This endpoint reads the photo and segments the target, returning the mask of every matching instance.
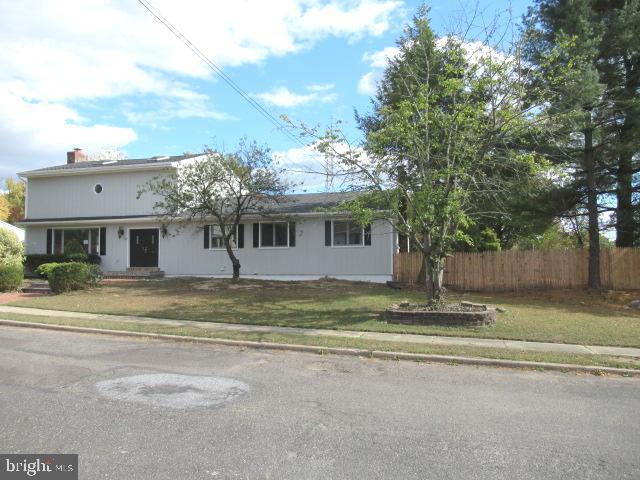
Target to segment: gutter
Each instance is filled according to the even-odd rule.
[[[74,168],[67,169],[36,171],[31,171],[21,172],[17,174],[20,178],[34,178],[51,177],[77,175],[85,175],[96,174],[129,172],[134,171],[159,170],[167,170],[177,168],[176,162],[161,162],[157,163],[149,163],[138,165],[106,166],[81,168],[73,169]]]
[[[144,222],[142,223],[155,222],[162,223],[162,216],[158,215],[141,215],[139,216],[103,217],[92,217],[60,218],[26,219],[15,224],[25,227],[32,225],[47,225],[92,224],[100,225],[107,224],[130,223]],[[276,220],[291,218],[324,218],[328,219],[341,218],[350,218],[349,212],[302,212],[298,213],[290,212],[274,212],[276,213],[261,215],[255,214],[251,215],[247,215],[242,218],[241,223],[251,221],[258,221],[267,219]],[[186,217],[174,220],[172,223],[212,223],[216,223],[215,217],[206,217],[199,219],[190,219]],[[383,215],[377,219],[385,219]]]

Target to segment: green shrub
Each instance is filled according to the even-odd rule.
[[[48,277],[50,288],[54,293],[58,293],[89,288],[95,286],[103,276],[99,266],[91,264],[71,262],[72,263],[61,263],[51,268],[48,273]]]
[[[21,241],[17,237],[16,235],[9,231],[0,228],[0,261],[18,260],[21,264],[24,259],[24,247]]]
[[[44,254],[27,254],[25,260],[25,265],[31,270],[35,272],[40,265],[50,263],[62,263],[66,261],[66,257],[64,255]]]
[[[24,273],[22,261],[18,257],[5,260],[0,260],[0,291],[12,291],[17,289],[22,283]]]
[[[77,238],[73,238],[70,240],[65,242],[64,247],[64,253],[68,255],[71,254],[77,254],[86,255],[83,244]]]
[[[24,258],[24,248],[22,243],[15,234],[4,229],[0,229],[0,291],[9,291],[17,289],[21,285],[24,274],[23,262]]]
[[[65,253],[64,257],[67,261],[71,262],[86,263],[88,259],[88,254],[84,251],[80,251],[82,252],[66,253]]]
[[[46,263],[42,264],[35,269],[35,273],[44,278],[48,278],[49,275],[52,269],[59,265],[63,264],[62,263],[54,262],[50,263]]]
[[[88,254],[84,253],[78,254],[68,254],[64,255],[56,254],[30,254],[26,255],[25,265],[31,270],[35,272],[40,265],[48,263],[57,263],[78,262],[94,264],[100,264],[101,258],[98,254]]]
[[[102,269],[98,265],[94,264],[87,264],[85,265],[87,272],[87,278],[89,286],[93,287],[97,286],[102,279],[103,275]]]

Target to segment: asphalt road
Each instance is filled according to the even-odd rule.
[[[81,479],[200,479],[215,478],[330,479],[356,478],[367,479],[611,479],[640,478],[640,379],[425,364],[282,352],[270,352],[91,335],[0,327],[0,453],[79,453]]]

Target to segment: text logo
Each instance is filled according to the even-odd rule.
[[[78,454],[0,454],[0,480],[36,479],[57,480],[78,480]]]

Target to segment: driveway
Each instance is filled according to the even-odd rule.
[[[79,453],[81,478],[143,479],[270,478],[276,479],[381,478],[449,479],[640,478],[640,379],[590,376],[424,364],[282,352],[252,351],[219,346],[194,345],[4,327],[0,329],[0,453]]]

